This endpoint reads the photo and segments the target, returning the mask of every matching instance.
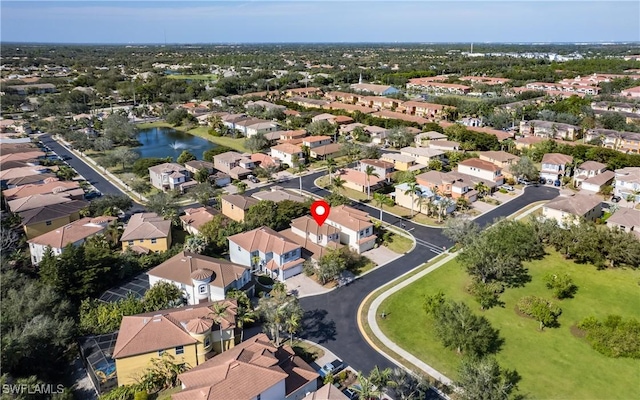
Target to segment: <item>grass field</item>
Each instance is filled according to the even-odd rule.
[[[404,236],[398,234],[392,233],[389,242],[386,246],[389,249],[399,254],[403,254],[407,252],[412,248],[413,244],[412,240]]]
[[[575,264],[553,252],[544,259],[526,263],[533,280],[523,288],[509,289],[500,297],[505,304],[504,308],[499,307],[483,312],[465,290],[469,277],[454,260],[385,300],[379,310],[387,312],[386,320],[378,319],[379,326],[391,340],[454,380],[460,357],[455,352],[444,348],[434,335],[422,307],[424,295],[442,290],[448,298],[466,302],[479,314],[485,315],[506,341],[496,357],[503,367],[517,370],[522,377],[519,393],[542,399],[626,399],[637,398],[640,375],[640,360],[608,358],[593,350],[584,340],[573,335],[571,327],[591,314],[599,318],[612,314],[640,318],[640,298],[638,294],[639,272],[630,270],[596,270],[593,266]],[[554,271],[567,271],[579,287],[575,298],[558,302],[563,311],[559,319],[560,327],[539,332],[537,322],[517,315],[514,310],[516,301],[526,295],[536,295],[551,299],[551,294],[542,281],[544,274]]]

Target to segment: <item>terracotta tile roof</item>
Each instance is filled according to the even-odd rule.
[[[305,396],[302,400],[350,400],[339,388],[332,384],[326,384],[314,392],[312,392]]]
[[[185,167],[189,167],[195,170],[199,170],[203,168],[209,169],[210,170],[214,168],[214,164],[210,162],[206,161],[198,160],[193,160],[185,163]]]
[[[121,323],[113,353],[113,358],[118,359],[196,343],[198,341],[190,335],[187,326],[193,329],[201,329],[201,323],[190,323],[195,319],[212,319],[212,304],[219,303],[227,305],[226,315],[220,320],[223,329],[235,329],[235,322],[237,305],[235,300],[223,300],[213,303],[203,303],[191,306],[128,316],[124,316]],[[211,321],[212,329],[218,329],[219,325],[215,321]]]
[[[370,114],[376,111],[375,109],[367,107],[349,104],[337,102],[332,102],[325,106],[328,109],[335,109],[348,111],[350,112],[359,111],[365,114]]]
[[[607,225],[620,225],[628,227],[632,226],[636,227],[640,227],[640,210],[629,208],[618,208],[607,220]],[[636,232],[640,234],[640,231]]]
[[[482,160],[478,158],[471,158],[460,162],[457,164],[460,165],[467,166],[477,168],[481,170],[496,172],[501,171],[501,168],[492,163],[488,161]]]
[[[172,395],[173,400],[196,400],[204,399],[209,400],[228,399],[247,400],[256,398],[261,393],[283,381],[285,385],[285,393],[280,394],[287,396],[318,378],[318,374],[306,363],[297,356],[289,346],[275,347],[265,334],[259,334],[208,360],[204,363],[180,375],[179,378],[185,388],[182,392]]]
[[[564,165],[569,164],[573,161],[573,157],[571,156],[559,153],[546,153],[543,157],[541,163],[545,164]]]
[[[582,195],[579,194],[571,197],[559,197],[544,205],[544,208],[548,208],[565,212],[578,216],[583,216],[593,208],[599,206],[603,201],[599,198],[594,196]]]
[[[368,213],[353,208],[345,205],[341,205],[336,207],[332,207],[329,216],[327,220],[330,221],[354,231],[358,231],[368,227],[373,226]]]
[[[227,202],[241,209],[246,211],[252,206],[258,203],[258,201],[250,197],[234,194],[227,195],[221,196],[221,201]]]
[[[49,205],[65,203],[72,201],[67,193],[61,193],[59,194],[36,194],[15,199],[7,202],[9,209],[15,213],[27,211],[32,209],[44,207]]]
[[[492,160],[503,163],[506,162],[514,162],[520,159],[520,157],[514,155],[503,151],[486,151],[482,152],[478,152],[481,157],[485,157]]]
[[[338,143],[331,143],[329,144],[320,146],[312,148],[311,151],[312,152],[319,156],[324,156],[334,154],[338,152],[342,149],[342,145]]]
[[[185,224],[194,228],[198,230],[206,223],[212,220],[215,215],[219,214],[219,211],[211,207],[200,207],[198,208],[191,208],[185,210],[186,215],[180,217],[180,220]]]
[[[527,145],[539,143],[545,140],[541,137],[533,136],[526,136],[528,137],[523,137],[516,140],[515,142],[518,144],[527,144]]]
[[[583,181],[583,183],[592,184],[600,186],[604,185],[611,181],[615,178],[615,172],[606,170],[601,173],[587,179]]]
[[[495,129],[487,127],[467,127],[467,130],[489,134],[490,134],[497,137],[498,141],[502,141],[511,138],[513,138],[514,134],[510,132]]]
[[[22,225],[29,225],[49,220],[52,220],[68,216],[79,211],[89,205],[89,201],[73,200],[72,201],[64,203],[48,205],[43,207],[33,209],[19,213],[22,221]]]
[[[170,174],[178,172],[179,173],[183,171],[185,171],[185,167],[179,164],[175,163],[165,163],[150,167],[148,169],[153,172],[157,174]]]
[[[225,161],[229,163],[232,163],[243,158],[243,155],[237,152],[233,151],[227,151],[229,152],[222,153],[214,156],[214,160],[219,161],[217,162],[224,161]]]
[[[27,241],[30,243],[46,246],[50,246],[54,249],[62,249],[68,244],[72,244],[104,231],[110,222],[117,220],[117,217],[104,217],[97,219],[86,217],[49,232],[43,234]]]
[[[285,154],[295,154],[302,153],[302,150],[300,146],[294,144],[288,143],[284,143],[271,147],[272,152],[274,150],[281,152]]]
[[[29,166],[27,167],[14,168],[5,170],[0,170],[0,179],[5,180],[24,177],[41,174],[47,172],[49,168],[42,166]]]
[[[587,161],[583,163],[578,167],[580,170],[593,171],[598,171],[603,169],[606,168],[606,164],[601,163],[594,161]]]
[[[251,160],[255,163],[259,163],[261,167],[265,167],[270,165],[277,166],[280,164],[279,161],[276,160],[272,157],[266,154],[262,153],[255,153],[251,155]]]
[[[56,179],[40,184],[29,184],[10,189],[4,190],[3,193],[7,201],[32,195],[41,194],[58,193],[74,189],[79,189],[80,187],[79,183],[74,181],[60,181]]]
[[[420,156],[432,158],[430,157],[436,157],[440,156],[444,154],[444,152],[440,150],[427,147],[405,147],[400,150],[402,155],[406,153],[411,156]]]
[[[234,235],[228,238],[230,242],[231,242],[250,252],[259,251],[266,254],[271,253],[275,253],[281,255],[301,247],[270,228],[266,227],[262,227],[249,231]]]
[[[15,153],[4,154],[0,156],[0,166],[6,162],[11,161],[30,160],[34,160],[45,156],[45,153],[41,151],[29,151],[25,152]]]
[[[204,271],[209,273],[208,277],[211,277],[210,285],[224,289],[234,282],[241,278],[246,271],[247,267],[225,260],[217,259],[194,253],[183,251],[173,257],[157,266],[148,272],[149,275],[158,277],[175,282],[182,283],[189,286],[193,285],[192,278],[192,274],[197,271]]]
[[[162,238],[166,237],[170,234],[171,226],[171,221],[165,219],[155,213],[140,213],[132,215],[120,239],[121,242],[132,240]]]
[[[387,169],[391,169],[395,168],[393,163],[378,159],[364,159],[359,161],[362,164],[369,165],[381,168]]]
[[[291,226],[297,229],[312,235],[322,235],[326,236],[341,232],[337,227],[326,224],[319,226],[310,216],[307,215],[291,220]]]
[[[308,237],[304,238],[293,232],[291,228],[278,232],[282,235],[292,241],[298,244],[302,247],[308,252],[313,259],[318,260],[324,255],[330,251],[334,249],[342,248],[344,246],[337,242],[332,241],[328,243],[326,247],[319,245],[310,240]],[[323,226],[327,226],[329,224],[323,224]],[[314,225],[316,223],[313,221]]]
[[[369,176],[367,181],[367,176],[365,172],[360,171],[353,169],[343,169],[339,175],[343,179],[347,182],[350,182],[358,185],[363,186],[371,185],[372,187],[380,184],[385,181],[385,176],[377,177],[373,175]]]
[[[332,137],[328,136],[318,135],[320,136],[312,136],[306,137],[303,139],[303,143],[313,143],[321,141],[330,140],[332,140]]]

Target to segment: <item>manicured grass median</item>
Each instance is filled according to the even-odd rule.
[[[460,357],[455,352],[444,348],[434,335],[422,307],[424,295],[442,290],[450,299],[465,302],[479,314],[485,315],[506,341],[496,357],[503,367],[517,370],[522,377],[520,393],[543,399],[628,399],[636,397],[640,373],[640,360],[607,358],[594,350],[584,340],[574,336],[572,327],[584,318],[591,315],[601,318],[609,314],[640,318],[640,304],[638,293],[639,272],[631,270],[596,270],[592,265],[579,265],[553,252],[544,259],[527,263],[532,280],[524,288],[508,289],[500,298],[506,305],[483,312],[464,288],[470,281],[464,270],[454,260],[385,300],[379,309],[388,315],[384,320],[377,318],[381,329],[394,342],[454,380]],[[567,271],[579,287],[575,298],[557,302],[564,311],[559,318],[560,328],[548,328],[541,332],[537,330],[537,322],[517,315],[514,310],[517,300],[526,295],[535,295],[551,299],[551,291],[545,288],[542,278],[547,272]]]

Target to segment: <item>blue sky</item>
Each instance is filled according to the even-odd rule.
[[[169,43],[252,43],[275,42],[546,42],[640,41],[640,1],[457,1],[326,1],[177,1],[34,1],[30,0],[12,1],[1,0],[0,5],[1,21],[0,36],[1,41],[69,43],[163,43],[165,39]]]

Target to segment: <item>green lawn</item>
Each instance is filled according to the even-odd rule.
[[[407,237],[392,233],[388,243],[386,246],[390,250],[400,254],[403,254],[407,252],[411,249],[413,245],[413,241]]]
[[[429,321],[422,310],[423,295],[441,290],[451,299],[466,302],[478,313],[487,317],[505,340],[504,346],[496,357],[503,367],[517,370],[522,377],[520,393],[543,399],[626,399],[637,398],[640,375],[640,360],[608,358],[593,350],[586,341],[573,335],[571,327],[589,315],[601,318],[609,314],[640,318],[640,298],[638,294],[639,271],[628,270],[596,270],[593,266],[575,264],[553,252],[544,259],[527,263],[532,279],[524,288],[508,289],[500,298],[506,305],[482,312],[477,304],[464,290],[470,279],[455,260],[447,264],[385,300],[379,310],[388,313],[385,320],[378,319],[381,328],[390,339],[454,380],[460,356],[442,346],[429,327]],[[575,298],[558,302],[563,311],[559,319],[560,327],[538,332],[537,322],[517,315],[514,310],[516,301],[526,295],[536,295],[551,299],[551,295],[541,278],[550,271],[567,271],[579,287]]]
[[[233,138],[224,136],[218,137],[208,134],[208,127],[201,126],[201,127],[194,128],[186,131],[190,134],[200,137],[219,145],[228,147],[240,152],[250,152],[245,146],[245,138]],[[175,129],[179,129],[179,127]]]

